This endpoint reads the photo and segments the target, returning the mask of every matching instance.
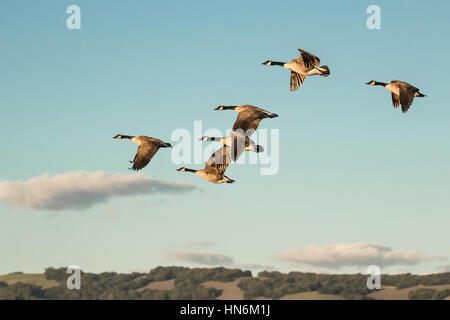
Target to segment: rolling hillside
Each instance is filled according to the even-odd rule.
[[[14,273],[0,276],[0,299],[150,299],[163,300],[178,299],[199,300],[208,299],[231,300],[251,299],[256,300],[272,299],[289,300],[332,300],[355,299],[397,300],[418,299],[450,299],[450,273],[435,274],[422,276],[407,274],[382,276],[382,290],[372,291],[366,288],[366,275],[333,275],[293,272],[287,274],[263,271],[255,277],[250,272],[237,269],[212,268],[158,267],[147,273],[123,274],[108,272],[98,274],[82,273],[81,290],[67,290],[66,283],[68,275],[65,268],[47,268],[43,274],[32,274]]]

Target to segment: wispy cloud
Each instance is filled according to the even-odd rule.
[[[140,174],[111,174],[100,171],[94,172],[89,172],[77,171],[51,176],[47,174],[32,178],[26,181],[6,181],[0,182],[0,201],[6,204],[40,210],[51,210],[56,211],[70,209],[76,209],[80,210],[85,209],[106,201],[114,197],[119,197],[146,194],[178,194],[188,192],[193,190],[197,187],[183,183],[171,182],[147,178]]]
[[[233,260],[231,256],[211,253],[206,252],[202,251],[180,251],[174,252],[169,253],[169,258],[178,261],[196,264],[210,266],[229,266],[233,264]]]
[[[318,245],[314,245],[298,249],[291,249],[285,250],[279,254],[276,258],[290,263],[296,265],[305,265],[335,269],[347,266],[362,266],[377,265],[382,266],[405,265],[414,265],[423,261],[425,257],[422,253],[415,251],[408,251],[394,250],[388,246],[366,243],[338,243],[340,244]]]

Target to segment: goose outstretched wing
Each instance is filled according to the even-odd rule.
[[[298,90],[303,83],[305,79],[305,76],[300,75],[300,74],[293,71],[291,71],[290,84],[290,91],[294,91]]]
[[[233,126],[233,130],[242,130],[245,134],[249,136],[253,134],[257,129],[262,119],[262,115],[258,112],[253,112],[249,110],[247,110],[239,112],[238,116]]]
[[[250,136],[256,131],[259,125],[260,121],[264,118],[268,117],[270,118],[277,117],[277,115],[264,110],[254,106],[249,105],[241,106],[243,109],[239,111],[238,116],[233,126],[233,130],[237,131],[242,130],[246,136]]]
[[[319,65],[320,63],[320,59],[316,56],[312,54],[305,50],[298,48],[300,55],[297,59],[299,62],[303,62],[304,66],[307,68],[312,68],[316,65]]]
[[[396,94],[392,93],[391,92],[392,98],[392,100],[394,108],[398,108],[399,107],[401,103],[400,100],[400,96]]]
[[[205,164],[205,171],[216,175],[219,177],[223,177],[224,174],[226,170],[231,163],[232,162],[231,158],[231,154],[228,149],[230,147],[224,146],[223,147],[219,149],[210,156],[210,157]]]
[[[150,161],[159,149],[159,145],[156,145],[152,143],[144,143],[139,146],[136,154],[133,161],[133,165],[131,169],[136,171],[140,170],[146,166]]]

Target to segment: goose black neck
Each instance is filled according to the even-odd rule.
[[[198,171],[198,170],[186,168],[185,169],[186,172],[190,172],[194,173]]]
[[[387,84],[388,83],[380,82],[375,81],[375,85],[380,86],[386,86]]]
[[[134,136],[122,135],[122,139],[132,139],[133,137]]]
[[[271,65],[282,66],[284,66],[285,62],[283,62],[271,61]]]
[[[233,110],[237,107],[235,106],[222,106],[223,108],[223,110]]]

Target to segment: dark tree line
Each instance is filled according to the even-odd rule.
[[[278,299],[286,295],[311,291],[317,291],[322,294],[331,294],[340,295],[349,299],[362,299],[370,292],[367,288],[367,276],[362,274],[350,275],[329,275],[309,273],[291,272],[287,274],[283,274],[279,272],[269,272],[265,271],[258,274],[258,278],[245,279],[240,282],[239,286],[244,292],[244,298],[249,299],[260,297],[264,297]]]
[[[438,291],[439,290],[428,288],[419,288],[409,292],[408,297],[411,300],[443,300],[446,298],[450,296],[450,289],[446,289]]]
[[[382,275],[382,284],[390,286],[394,286],[398,289],[408,288],[420,285],[429,286],[448,284],[450,284],[450,271],[445,273],[434,274],[418,276],[420,275],[413,275],[409,273],[405,274],[393,275]]]

